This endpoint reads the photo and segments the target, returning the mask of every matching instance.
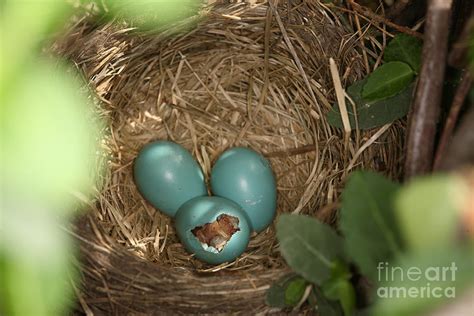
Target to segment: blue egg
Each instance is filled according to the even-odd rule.
[[[218,197],[209,196],[207,197],[197,197],[187,202],[180,207],[175,218],[175,225],[178,236],[188,252],[195,254],[195,257],[205,262],[212,264],[218,264],[234,260],[246,250],[250,238],[251,228],[245,213],[239,205],[232,201]]]
[[[277,198],[276,181],[273,172],[269,163],[264,157],[252,149],[240,147],[235,147],[226,151],[219,157],[212,170],[211,175],[211,187],[214,195],[226,198],[234,201],[242,207],[246,213],[254,230],[260,232],[270,225],[275,216],[277,203]]]
[[[189,152],[181,146],[175,143],[167,141],[157,141],[146,145],[139,153],[134,163],[134,179],[138,189],[142,196],[155,207],[164,213],[170,216],[174,216],[180,206],[187,201],[195,197],[207,195],[207,190],[203,174],[201,168]]]

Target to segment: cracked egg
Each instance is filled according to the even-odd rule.
[[[197,259],[212,264],[218,264],[234,260],[245,251],[249,242],[251,230],[247,216],[240,206],[234,202],[223,198],[206,196],[207,197],[197,197],[183,204],[179,209],[175,218],[176,231],[182,243],[189,252],[194,254]]]

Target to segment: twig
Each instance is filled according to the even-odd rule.
[[[451,20],[450,34],[450,38],[454,39],[459,38],[460,34],[464,31],[465,27],[470,19],[473,17],[474,9],[474,0],[457,0],[453,2]]]
[[[373,24],[373,20],[360,13],[355,11],[351,9],[347,9],[342,7],[336,6],[327,6],[336,10],[353,15],[357,15],[360,19],[362,19],[370,24],[374,27],[379,31],[393,38],[395,36],[394,35],[386,30],[385,29],[385,23],[383,27],[382,27],[376,24]],[[368,33],[373,35],[373,32]],[[367,31],[363,32],[367,34]]]
[[[388,16],[391,20],[392,19],[400,15],[405,9],[412,1],[413,0],[398,0],[392,5],[387,14],[387,18]]]
[[[448,57],[448,62],[450,66],[458,68],[462,68],[466,66],[467,62],[467,57],[469,46],[469,41],[470,35],[474,30],[474,17],[471,17],[469,21],[466,24],[462,32],[459,37],[456,41],[452,46],[450,53]]]
[[[354,10],[378,22],[383,23],[392,28],[395,29],[400,32],[405,33],[418,38],[423,38],[423,35],[421,33],[414,31],[407,27],[401,26],[392,22],[389,20],[376,14],[370,10],[356,3],[352,0],[348,0],[352,6]],[[448,0],[445,2],[450,2],[453,0]]]
[[[471,76],[469,72],[465,72],[462,77],[459,85],[457,89],[453,100],[448,117],[445,124],[435,157],[433,170],[438,170],[444,155],[446,154],[446,150],[448,143],[452,136],[454,128],[458,119],[459,114],[461,109],[470,90],[472,82]]]
[[[474,133],[472,132],[474,129],[474,107],[471,103],[470,110],[463,117],[462,121],[455,134],[452,141],[449,145],[447,152],[448,154],[444,157],[439,170],[451,170],[458,169],[464,165],[470,165],[474,164]]]
[[[365,47],[364,38],[361,28],[360,22],[359,18],[357,14],[354,15],[354,20],[359,34],[359,38],[361,45],[361,47]],[[364,59],[364,63],[367,73],[370,73],[370,68],[368,60],[367,53],[365,49],[362,49],[363,59]],[[349,2],[353,9],[354,9],[352,0],[349,1]]]
[[[432,168],[434,145],[437,121],[439,116],[447,51],[447,47],[452,0],[429,0],[425,32],[425,37],[423,49],[423,60],[417,89],[409,118],[409,123],[405,167],[405,178],[408,179],[414,176],[429,172]]]

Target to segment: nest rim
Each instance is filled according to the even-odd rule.
[[[241,311],[243,299],[249,304],[245,308],[254,311],[268,310],[263,300],[266,291],[271,283],[290,271],[280,256],[267,255],[265,264],[258,263],[267,251],[257,253],[253,265],[245,262],[247,253],[234,262],[217,266],[206,266],[191,260],[191,264],[155,263],[152,256],[134,253],[134,242],[124,242],[128,233],[114,235],[112,226],[103,224],[105,217],[114,219],[119,230],[133,232],[133,225],[126,227],[118,222],[131,215],[102,211],[110,209],[110,192],[103,191],[91,213],[76,222],[73,234],[79,239],[83,263],[80,269],[83,275],[85,289],[80,293],[84,297],[83,310],[91,306],[117,312],[123,310],[146,312],[151,307],[159,307],[164,310],[176,312],[190,312]],[[348,171],[340,166],[335,173],[321,174],[322,164],[339,151],[343,153],[335,165],[351,162],[353,166],[368,166],[373,168],[373,157],[380,156],[385,170],[394,177],[399,176],[399,171],[403,123],[398,122],[385,130],[382,138],[373,138],[375,132],[367,132],[357,136],[358,140],[372,141],[368,150],[360,153],[358,159],[351,159],[361,147],[359,143],[350,148],[344,146],[342,133],[328,125],[323,118],[335,96],[326,98],[322,93],[334,94],[328,79],[324,85],[305,74],[300,78],[302,87],[309,83],[317,92],[313,95],[306,96],[310,103],[317,97],[317,107],[295,115],[299,117],[304,136],[296,145],[283,148],[276,146],[262,152],[272,162],[295,156],[308,156],[313,163],[305,172],[303,194],[291,212],[315,216],[333,225],[337,216],[337,197]],[[62,53],[75,61],[91,81],[99,98],[106,105],[101,115],[113,121],[121,115],[117,108],[123,107],[127,118],[134,117],[125,107],[134,101],[126,96],[122,105],[116,103],[113,95],[119,95],[126,85],[119,76],[122,64],[128,66],[130,72],[141,71],[139,79],[144,80],[147,67],[140,68],[136,64],[127,64],[126,54],[150,59],[150,47],[154,48],[164,38],[145,35],[130,39],[124,36],[124,32],[112,25],[107,25],[94,34],[101,40],[120,39],[111,46],[121,48],[112,56],[104,54],[101,61],[94,63],[87,62],[87,44],[77,52],[62,48]],[[273,61],[266,55],[269,43],[265,39],[266,19],[272,18],[270,25],[277,29],[282,25],[273,20],[277,14],[280,20],[286,9],[278,7],[276,12],[268,5],[258,6],[262,12],[243,4],[215,8],[208,14],[215,24],[242,21],[242,16],[259,20],[263,45],[258,48],[264,54],[257,59],[267,67]],[[169,139],[181,143],[191,151],[203,168],[208,180],[210,168],[221,152],[236,143],[262,150],[258,143],[230,142],[211,152],[198,145],[199,133],[187,137],[185,143],[169,135],[170,127],[163,127]],[[124,179],[114,179],[115,174],[129,168],[141,145],[161,137],[156,131],[149,136],[136,135],[128,149],[128,159],[115,165],[116,160],[110,163],[104,179],[105,187],[119,183]],[[156,249],[169,250],[159,240],[166,242],[171,231],[169,219],[153,225],[158,235],[151,236],[147,232],[143,238]],[[255,246],[278,253],[273,227],[252,238]],[[341,24],[326,12],[327,8],[316,1],[308,1],[309,5],[305,10],[318,9],[315,19],[330,19],[324,22],[342,28]],[[291,57],[305,52],[305,46],[297,47],[299,40],[289,28],[295,38],[291,38],[281,65],[287,66]],[[117,128],[112,123],[110,136],[103,145],[106,149],[117,148],[113,155],[116,159],[123,154],[119,137],[112,131]],[[186,107],[190,108],[188,114],[203,115],[203,111],[192,107],[180,94],[173,95],[183,103],[175,102],[170,111],[185,111]],[[142,111],[135,121],[135,127],[146,121],[162,123],[165,119],[152,111]],[[350,58],[338,58],[340,69],[347,71],[354,67],[354,59],[360,58],[360,53],[356,49]],[[153,218],[157,212],[135,192],[137,199],[132,204],[140,205],[142,212]],[[265,87],[265,81],[279,73],[277,68],[276,72],[263,71],[255,80],[261,80],[261,88]],[[314,203],[307,207],[312,197],[320,191],[326,192],[326,203]],[[361,64],[357,71],[344,79],[348,82],[359,78],[365,73]],[[310,191],[308,186],[318,178],[334,184],[322,188],[317,179]],[[226,99],[232,110],[236,108],[231,100],[235,97],[223,94],[219,97]],[[181,59],[176,68],[182,70],[188,57],[172,56]],[[256,105],[260,113],[268,108],[257,99]],[[302,60],[305,66],[314,67],[314,60]],[[197,31],[193,30],[180,38],[191,38]],[[347,40],[348,34],[338,34],[340,41]],[[104,282],[104,276],[110,277],[116,284]],[[291,189],[291,185],[279,187],[283,191]],[[116,206],[125,204],[118,197]],[[302,70],[296,61],[293,69]],[[99,297],[103,297],[103,302],[93,303]],[[284,116],[281,109],[272,111]],[[177,40],[172,40],[168,45],[176,45]],[[186,255],[178,263],[191,258]],[[179,124],[186,126],[186,117]],[[147,298],[140,297],[139,293],[146,293]],[[130,174],[125,182],[130,185]],[[318,210],[312,213],[307,210],[312,208]],[[222,300],[226,300],[226,306],[221,305]],[[256,25],[250,25],[248,29],[254,29]],[[166,236],[158,236],[164,230]],[[322,127],[316,127],[317,123],[322,123]],[[190,77],[194,76],[191,66]],[[352,45],[357,46],[357,42],[353,40]],[[133,135],[133,129],[126,132]],[[198,292],[204,286],[207,290]],[[126,124],[127,119],[119,123]]]

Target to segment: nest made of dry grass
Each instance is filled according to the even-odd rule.
[[[344,85],[365,75],[362,50],[377,55],[360,44],[358,35],[348,31],[333,12],[317,0],[270,5],[266,3],[251,6],[244,4],[219,5],[203,13],[196,26],[189,30],[152,34],[139,33],[128,26],[115,23],[98,26],[86,19],[79,20],[57,47],[61,54],[73,60],[84,73],[103,104],[100,114],[107,120],[108,130],[101,144],[109,158],[103,186],[88,218],[81,220],[75,233],[80,240],[84,263],[81,268],[84,279],[84,288],[79,296],[83,307],[110,312],[210,312],[265,311],[263,297],[270,284],[288,270],[279,253],[273,226],[253,238],[246,252],[234,262],[215,267],[205,265],[186,252],[176,237],[171,220],[144,201],[135,187],[132,176],[132,163],[142,146],[155,139],[170,139],[186,147],[197,159],[207,177],[216,158],[226,149],[233,146],[248,146],[264,154],[270,161],[277,178],[278,194],[278,213],[296,213],[314,216],[328,222],[335,221],[338,197],[347,174],[352,168],[368,168],[382,171],[394,177],[398,176],[404,127],[399,122],[370,132],[357,132],[346,142],[342,132],[329,126],[325,117],[335,99],[328,58],[335,58]]]

